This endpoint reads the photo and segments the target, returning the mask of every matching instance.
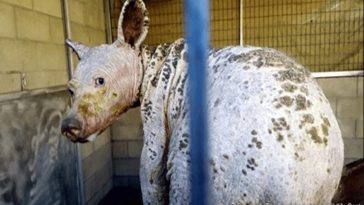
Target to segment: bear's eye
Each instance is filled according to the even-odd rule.
[[[95,84],[96,86],[100,86],[104,85],[105,81],[104,78],[100,77],[99,77],[95,79]]]
[[[68,91],[72,98],[74,95],[74,91],[72,89],[68,88]]]

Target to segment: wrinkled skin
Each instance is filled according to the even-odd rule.
[[[129,108],[135,104],[138,99],[138,92],[141,81],[141,65],[136,51],[127,46],[118,46],[114,45],[102,45],[98,47],[89,49],[82,57],[80,62],[76,69],[73,77],[69,83],[69,89],[73,97],[74,101],[71,109],[68,113],[68,118],[75,118],[82,123],[82,128],[73,135],[67,134],[72,141],[77,141],[81,142],[88,141],[88,138],[99,134]]]
[[[283,53],[273,49],[265,48],[240,46],[211,50],[208,57],[207,80],[207,102],[209,134],[209,162],[207,168],[209,172],[209,204],[329,204],[339,183],[343,162],[343,144],[339,127],[328,101],[307,70]],[[190,114],[188,107],[187,52],[187,46],[184,40],[180,39],[171,44],[162,44],[155,48],[140,45],[147,33],[149,20],[142,0],[126,0],[120,16],[118,30],[118,38],[113,44],[90,48],[75,42],[67,41],[81,60],[69,85],[74,100],[71,108],[62,124],[62,133],[74,142],[85,142],[93,139],[128,109],[140,103],[144,134],[144,142],[141,158],[140,179],[144,204],[190,204],[190,168],[188,119]]]

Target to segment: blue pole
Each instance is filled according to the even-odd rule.
[[[207,185],[207,177],[208,173],[207,168],[207,135],[208,137],[207,128],[206,89],[206,67],[208,47],[209,33],[208,27],[209,23],[209,0],[185,0],[185,16],[186,28],[185,28],[188,47],[188,70],[190,121],[190,128],[191,140],[190,144],[191,162],[191,203],[194,205],[203,205],[207,204],[207,196],[208,192]]]

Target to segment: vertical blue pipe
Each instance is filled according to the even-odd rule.
[[[208,192],[207,185],[207,174],[208,176],[207,167],[207,135],[208,137],[207,128],[206,89],[206,70],[209,35],[209,31],[208,27],[209,23],[209,0],[185,0],[185,18],[186,26],[185,28],[188,47],[188,61],[189,93],[190,123],[191,143],[190,141],[191,164],[191,201],[193,205],[203,205],[207,204],[207,196]]]

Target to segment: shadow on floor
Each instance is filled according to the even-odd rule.
[[[353,162],[349,164],[344,167],[341,180],[336,195],[335,195],[333,200],[333,204],[364,204],[364,158]]]
[[[141,191],[142,190],[133,188],[127,187],[115,187],[100,201],[99,205],[143,205],[142,200]]]

